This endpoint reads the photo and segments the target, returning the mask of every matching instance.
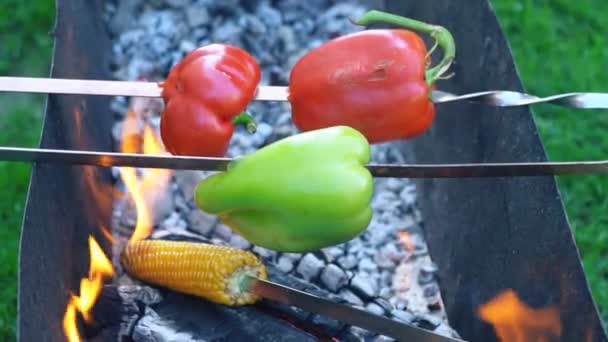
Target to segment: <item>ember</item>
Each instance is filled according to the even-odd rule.
[[[478,312],[480,318],[489,323],[492,324],[498,336],[502,342],[546,341],[549,341],[553,338],[560,337],[562,331],[558,306],[551,306],[539,309],[532,308],[525,304],[512,289],[507,289],[499,294],[487,303],[480,306]]]

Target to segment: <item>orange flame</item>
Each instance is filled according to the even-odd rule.
[[[405,248],[407,252],[411,253],[414,251],[415,247],[414,241],[413,241],[411,236],[410,235],[407,231],[401,231],[397,234],[399,234],[399,239]]]
[[[512,289],[507,289],[487,303],[480,306],[478,312],[480,318],[493,325],[497,335],[501,341],[506,342],[543,341],[549,341],[548,334],[557,337],[561,336],[561,327],[559,311],[557,305],[539,309],[534,309],[523,303]]]
[[[131,241],[144,239],[151,234],[154,224],[154,220],[152,214],[156,203],[167,187],[172,174],[171,170],[155,169],[146,169],[142,171],[141,177],[138,177],[136,169],[123,167],[120,171],[121,178],[125,184],[128,194],[132,199],[135,205],[137,217],[135,229],[130,239]],[[138,153],[141,147],[143,154],[161,154],[166,153],[160,139],[152,127],[144,123],[143,134],[143,140],[140,131],[142,111],[142,106],[136,102],[128,113],[123,124],[121,147],[121,151],[127,153]]]
[[[76,317],[77,311],[81,313],[86,322],[91,322],[93,319],[91,315],[91,310],[94,304],[100,295],[104,280],[111,278],[114,274],[114,270],[111,262],[106,256],[102,249],[93,237],[89,235],[89,244],[90,262],[88,278],[82,278],[80,285],[80,296],[72,294],[69,301],[64,315],[63,324],[63,331],[69,342],[81,341],[76,322]]]

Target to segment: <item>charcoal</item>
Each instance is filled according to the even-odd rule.
[[[441,319],[434,315],[424,314],[420,315],[418,315],[414,320],[415,324],[416,323],[422,328],[430,330],[433,330],[438,327],[441,323]]]
[[[373,302],[368,304],[367,303],[366,310],[374,314],[379,315],[384,315],[385,311],[382,307],[377,304]]]
[[[360,306],[364,305],[364,302],[355,294],[350,290],[346,289],[344,289],[339,292],[339,297],[343,299],[347,302],[353,305]]]
[[[352,254],[348,254],[348,255],[339,258],[337,261],[340,266],[345,269],[351,269],[357,266],[358,262],[357,258],[353,255]]]
[[[232,238],[233,234],[232,229],[226,225],[222,223],[218,223],[214,231],[214,235],[219,238],[225,241],[229,241]]]
[[[230,238],[229,245],[243,250],[248,249],[251,247],[251,243],[245,239],[241,236],[236,234],[232,234]]]
[[[192,28],[200,26],[208,23],[210,18],[207,8],[203,6],[189,6],[186,11],[186,16],[188,24]]]
[[[277,252],[269,249],[257,246],[256,246],[253,248],[253,252],[266,260],[272,260],[277,254]]]
[[[360,271],[363,271],[369,273],[376,273],[378,269],[378,265],[372,261],[370,257],[364,257],[359,263],[358,267]]]
[[[340,268],[334,264],[329,264],[323,271],[321,274],[321,280],[324,285],[330,290],[334,292],[338,291],[342,287],[348,283],[348,279],[346,273]]]
[[[393,307],[389,301],[384,298],[380,297],[379,297],[375,299],[374,300],[373,304],[380,306],[384,312],[392,312],[393,308]]]
[[[337,258],[343,255],[344,255],[344,250],[342,247],[336,246],[331,246],[333,247],[329,247],[321,249],[321,252],[326,262],[330,263],[334,262]]]
[[[167,238],[227,245],[249,250],[260,257],[267,266],[272,279],[310,293],[359,307],[389,317],[397,309],[417,317],[432,312],[442,325],[449,326],[442,306],[436,278],[437,270],[432,267],[422,229],[423,222],[416,200],[416,185],[409,179],[375,178],[372,199],[373,217],[367,229],[349,241],[309,253],[281,253],[257,246],[236,233],[216,216],[200,211],[193,198],[196,184],[214,172],[175,171],[166,197],[172,199],[169,211],[160,210],[160,217],[154,217],[154,238]],[[288,85],[291,67],[306,53],[336,36],[365,29],[349,22],[369,9],[366,1],[294,0],[226,0],[158,0],[143,2],[137,0],[138,6],[106,6],[109,27],[115,35],[111,62],[114,78],[126,80],[146,79],[152,81],[163,81],[172,67],[190,51],[200,46],[212,43],[229,43],[243,48],[253,55],[262,68],[262,85]],[[273,142],[299,132],[292,121],[290,104],[282,102],[252,101],[246,109],[258,123],[254,135],[241,126],[235,128],[226,156],[235,157],[249,154]],[[403,163],[406,158],[398,143],[383,143],[371,145],[371,163]],[[276,309],[292,317],[332,330],[328,321],[292,307],[264,301],[264,310]],[[126,236],[131,233],[135,222],[134,213],[116,204],[112,227],[115,235]],[[111,106],[116,123],[112,133],[116,148],[120,147],[120,128],[131,99],[116,96]],[[370,340],[382,340],[381,337],[354,329],[345,328],[338,334],[341,341],[359,340],[364,336]],[[159,99],[147,112],[146,122],[154,128],[158,135],[163,104]],[[150,307],[162,320],[142,320],[149,325],[168,326],[162,311]],[[410,241],[407,245],[399,238],[402,231],[409,234]],[[119,175],[115,172],[118,185],[122,187]],[[112,20],[124,22],[112,26]],[[119,280],[127,277],[119,273]],[[128,213],[127,219],[119,219]]]
[[[360,296],[364,298],[370,298],[376,296],[377,290],[377,286],[375,282],[369,277],[359,274],[357,274],[351,279],[350,286],[351,289]]]
[[[391,312],[392,317],[396,319],[403,322],[408,323],[412,323],[416,317],[411,313],[407,311],[403,310],[396,309]]]
[[[211,215],[207,214],[200,210],[192,210],[188,215],[188,229],[194,232],[196,232],[204,236],[208,235],[214,230],[215,226],[218,221],[216,216]]]
[[[321,260],[311,253],[307,253],[301,260],[296,269],[296,272],[300,275],[306,280],[310,281],[318,276],[321,271],[326,264]]]
[[[278,260],[276,267],[282,272],[284,273],[288,273],[292,271],[294,267],[293,261],[289,258],[285,256],[281,256]]]

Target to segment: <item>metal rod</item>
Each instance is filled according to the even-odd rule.
[[[160,97],[162,90],[160,83],[154,82],[126,81],[93,80],[75,79],[43,78],[25,77],[0,77],[0,91],[8,92],[70,94],[113,96],[152,97]],[[287,101],[287,87],[273,86],[259,86],[254,100],[265,101]]]
[[[512,177],[566,175],[595,174],[608,174],[608,161],[573,161],[571,162],[508,163],[430,164],[379,164],[371,163],[365,165],[374,177],[387,178],[456,178],[479,177]],[[115,166],[144,168],[219,171],[225,171],[229,163],[236,159],[162,155],[136,154],[112,152],[101,152],[8,147],[0,147],[0,160],[24,162],[33,162],[100,166],[105,167]]]
[[[20,77],[0,77],[0,91],[13,92],[21,92],[94,95],[146,97],[160,97],[162,89],[157,82],[120,81],[69,79]],[[553,95],[546,97],[542,97],[514,91],[502,90],[487,91],[458,95],[435,89],[432,93],[432,101],[438,104],[459,101],[465,101],[500,107],[510,107],[527,106],[535,104],[546,103],[567,107],[582,109],[608,109],[608,93],[577,92]],[[288,101],[288,87],[282,86],[259,86],[254,100],[263,101]]]
[[[249,291],[261,297],[276,301],[286,305],[292,305],[314,313],[324,315],[351,325],[360,327],[384,336],[395,338],[399,341],[442,342],[449,342],[464,341],[460,339],[456,339],[437,334],[424,329],[376,315],[369,312],[346,305],[338,303],[272,282],[252,277],[248,277],[249,283]]]

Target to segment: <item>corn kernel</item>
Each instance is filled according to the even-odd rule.
[[[213,302],[231,306],[251,304],[257,301],[258,297],[247,291],[246,275],[266,280],[267,274],[266,268],[256,256],[252,253],[231,247],[192,242],[157,240],[141,240],[129,242],[126,246],[121,256],[121,261],[127,272],[132,276],[144,282],[164,287],[176,291],[201,297]]]

